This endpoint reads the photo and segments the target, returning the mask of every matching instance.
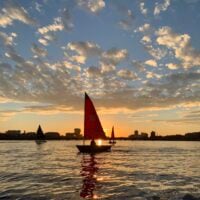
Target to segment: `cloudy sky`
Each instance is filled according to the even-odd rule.
[[[84,92],[88,93],[93,100],[105,131],[109,134],[113,124],[118,136],[127,136],[137,129],[141,132],[150,132],[154,129],[159,135],[174,134],[183,134],[187,132],[200,131],[200,38],[200,0],[81,0],[1,0],[0,5],[0,131],[5,131],[9,129],[17,129],[29,131],[36,131],[39,122],[45,131],[58,131],[62,134],[72,131],[76,127],[83,129],[83,120]]]

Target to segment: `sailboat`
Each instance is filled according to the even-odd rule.
[[[109,141],[110,144],[116,144],[114,132],[114,125],[112,128],[111,137]]]
[[[37,144],[40,144],[46,142],[45,137],[45,136],[42,129],[40,125],[39,124],[36,135],[36,140],[35,140]]]
[[[96,145],[94,141],[94,140],[99,139],[106,139],[105,133],[104,132],[100,121],[94,106],[93,103],[87,93],[85,93],[85,99],[84,118],[84,136],[83,145],[77,145],[78,150],[82,153],[95,153],[107,151],[111,150],[111,145]],[[87,139],[92,140],[91,145],[85,145],[85,139]]]

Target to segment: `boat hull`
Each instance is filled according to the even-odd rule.
[[[111,150],[111,145],[103,145],[99,146],[83,145],[76,145],[78,149],[81,153],[91,153],[91,154],[95,153],[99,153],[109,151]]]
[[[109,144],[116,144],[116,141],[109,141]]]
[[[46,140],[35,140],[36,144],[42,144],[46,142]]]

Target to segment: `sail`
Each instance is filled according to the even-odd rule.
[[[114,125],[112,128],[111,136],[111,140],[113,140],[113,142],[115,138],[114,133]]]
[[[87,139],[106,139],[106,137],[101,124],[99,118],[97,114],[94,106],[91,100],[87,94],[85,92],[85,108],[84,125],[84,138]]]
[[[42,129],[40,125],[39,126],[37,130],[37,139],[41,139],[41,140],[45,139],[45,136]]]

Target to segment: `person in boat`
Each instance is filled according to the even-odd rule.
[[[90,147],[95,147],[96,145],[96,143],[94,139],[92,139],[90,145],[92,146]]]

